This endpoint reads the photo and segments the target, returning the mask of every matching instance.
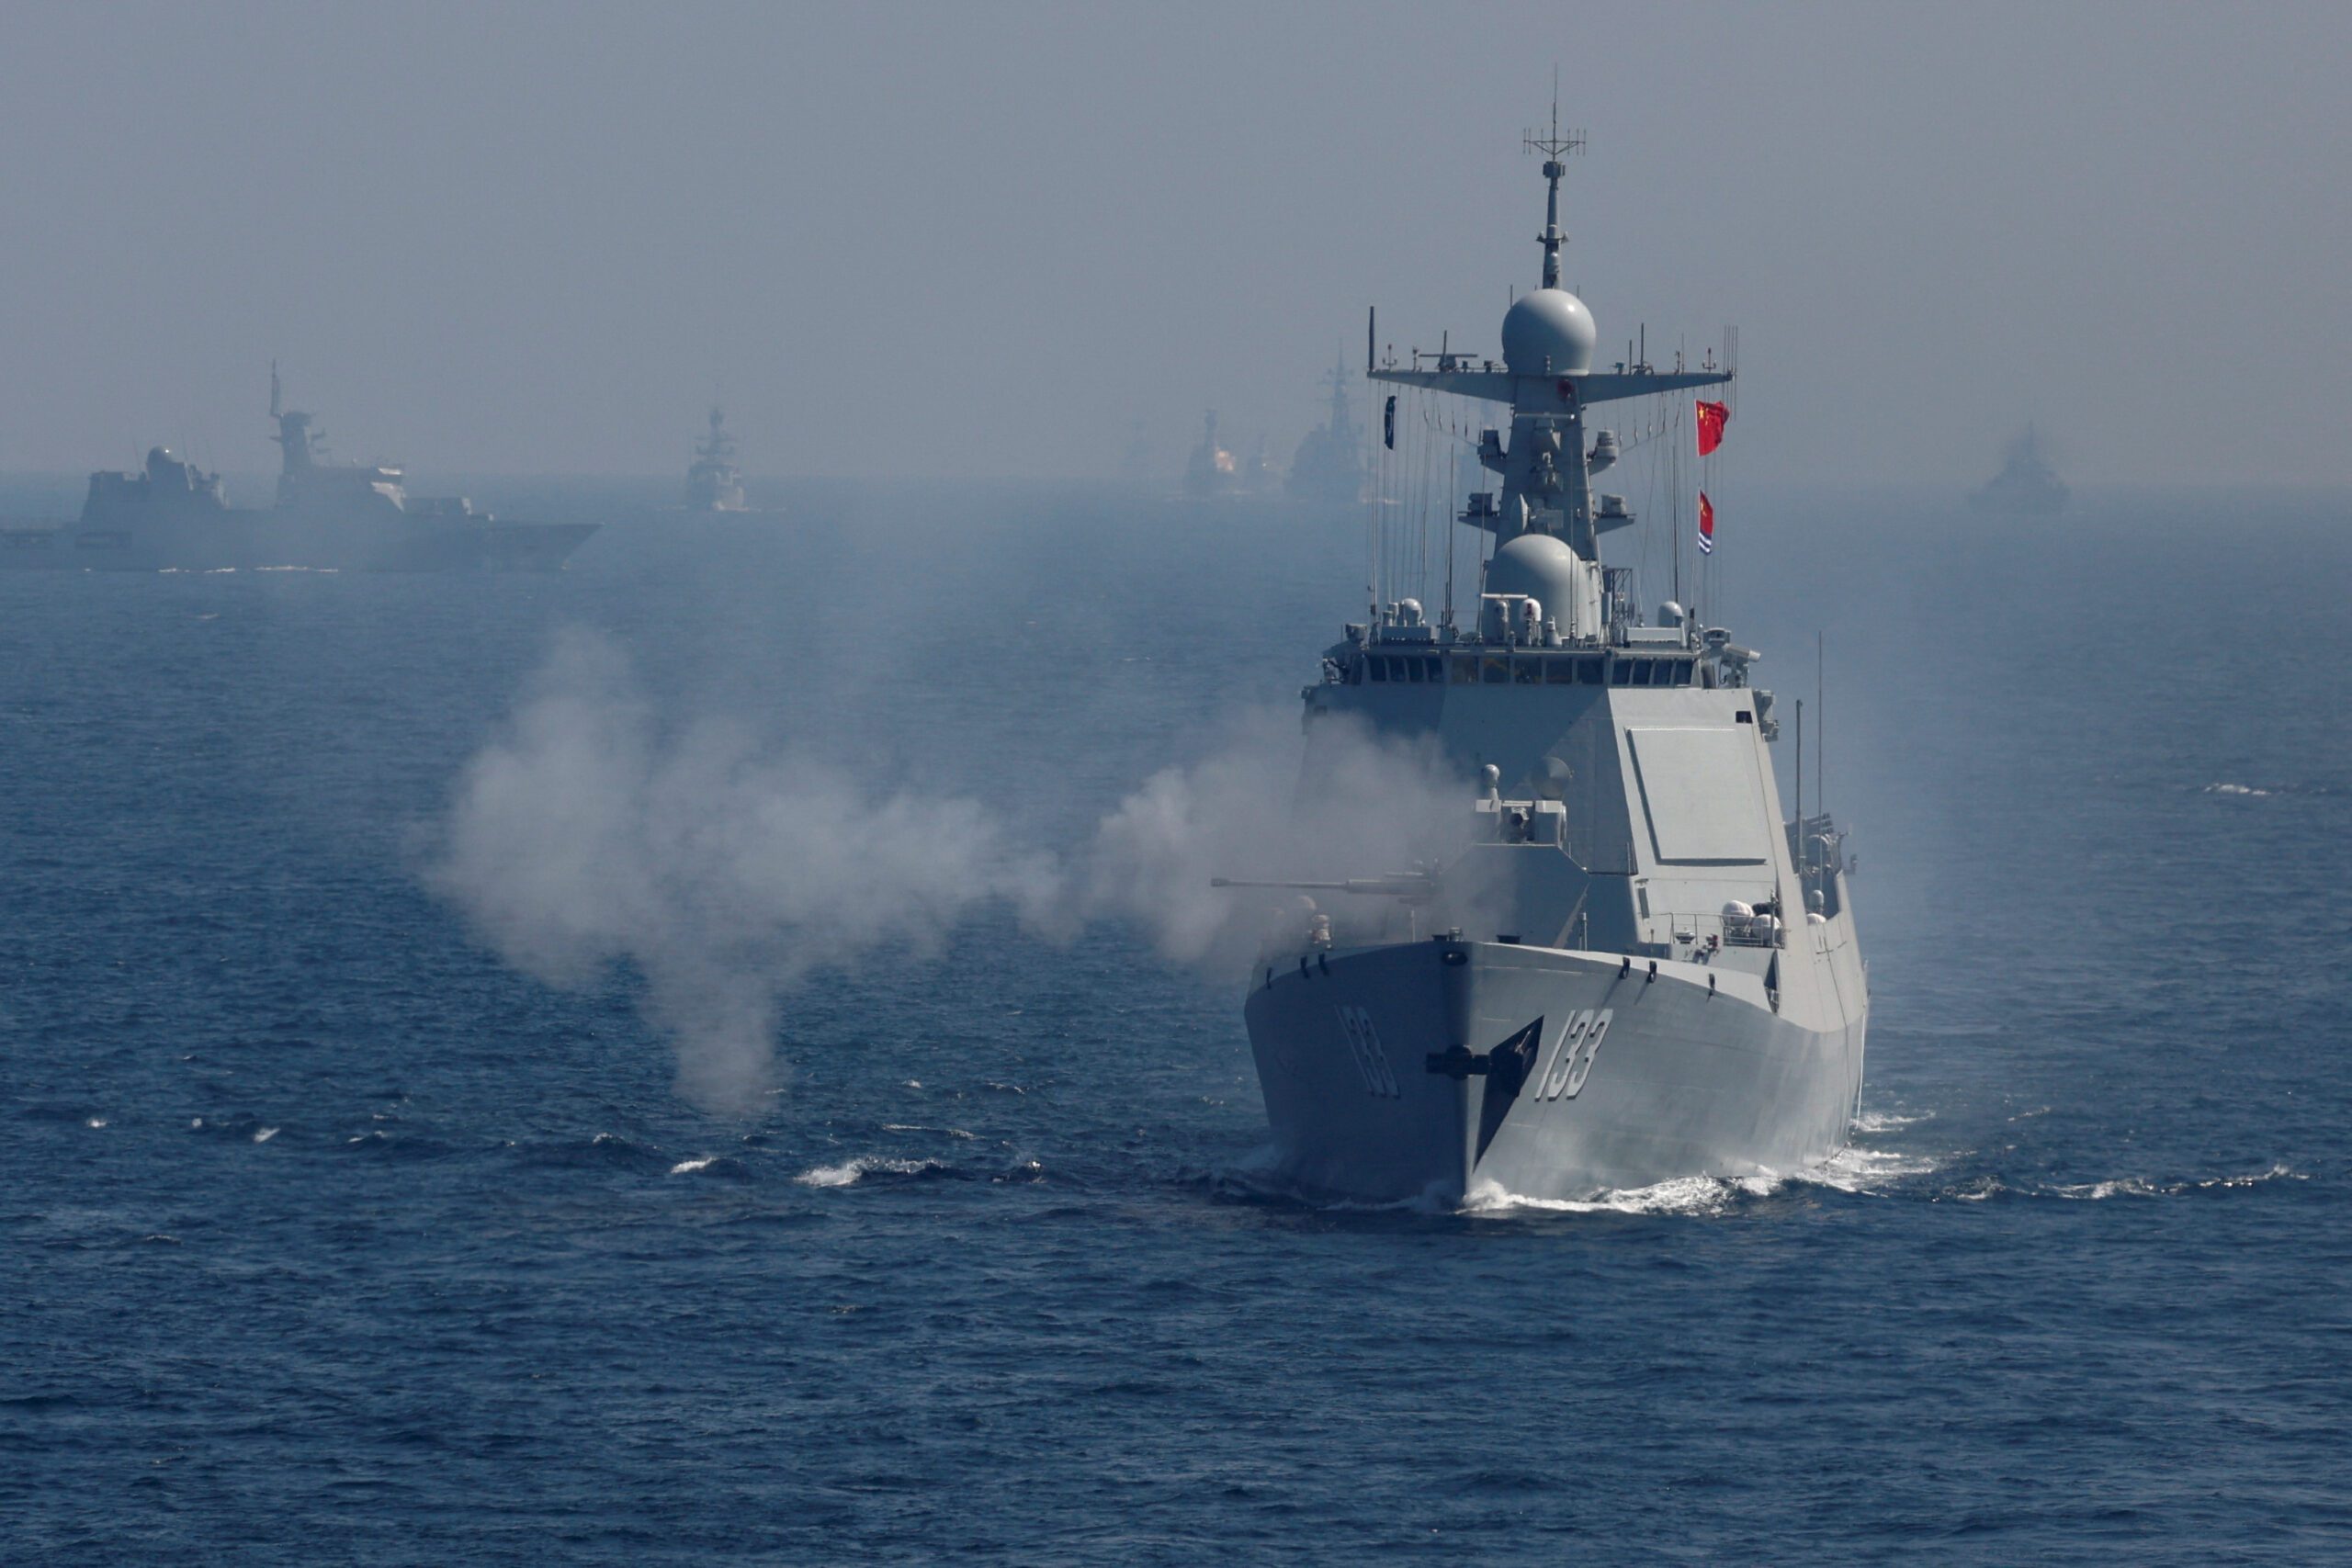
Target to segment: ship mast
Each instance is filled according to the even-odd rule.
[[[324,455],[320,443],[324,433],[313,430],[311,416],[306,412],[283,408],[281,383],[277,361],[271,361],[269,416],[277,432],[268,439],[281,447],[280,503],[285,503],[290,476],[315,467],[314,459]]]
[[[1607,369],[1596,367],[1597,330],[1588,307],[1562,285],[1560,191],[1566,158],[1585,151],[1583,132],[1560,127],[1556,85],[1549,127],[1522,133],[1525,151],[1541,153],[1547,188],[1541,287],[1516,299],[1503,319],[1500,361],[1452,351],[1447,338],[1434,355],[1415,349],[1408,362],[1373,362],[1377,323],[1368,318],[1366,374],[1371,380],[1508,405],[1508,445],[1500,428],[1482,432],[1477,452],[1482,468],[1500,477],[1501,493],[1491,501],[1476,500],[1457,519],[1492,534],[1498,552],[1523,534],[1556,537],[1573,554],[1576,586],[1544,595],[1545,607],[1558,609],[1562,625],[1582,637],[1623,618],[1629,606],[1610,606],[1607,575],[1600,567],[1600,535],[1635,521],[1618,499],[1597,497],[1590,481],[1616,461],[1621,449],[1613,438],[1588,446],[1586,420],[1593,405],[1723,384],[1731,378],[1726,367],[1656,373],[1639,359]],[[1550,604],[1565,592],[1575,604]]]
[[[1560,253],[1566,238],[1558,222],[1559,186],[1566,170],[1564,156],[1582,153],[1587,141],[1581,130],[1572,130],[1563,137],[1558,123],[1558,88],[1556,74],[1549,135],[1540,136],[1531,130],[1523,136],[1523,148],[1530,152],[1541,152],[1547,157],[1542,170],[1548,185],[1546,227],[1539,240],[1544,254],[1542,287],[1550,289],[1561,288]]]

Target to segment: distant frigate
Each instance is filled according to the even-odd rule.
[[[1244,1010],[1282,1175],[1298,1190],[1359,1200],[1573,1199],[1676,1179],[1790,1172],[1828,1157],[1847,1143],[1861,1085],[1868,998],[1839,833],[1826,815],[1783,817],[1770,757],[1779,734],[1771,694],[1749,683],[1757,654],[1670,602],[1645,625],[1627,570],[1601,564],[1600,536],[1634,522],[1621,498],[1597,494],[1590,481],[1619,457],[1615,435],[1589,426],[1596,405],[1728,383],[1729,368],[1657,372],[1639,359],[1596,370],[1594,318],[1561,283],[1560,159],[1582,141],[1558,134],[1531,137],[1550,187],[1541,287],[1518,298],[1503,319],[1501,364],[1448,355],[1432,367],[1367,364],[1372,379],[1510,405],[1510,441],[1485,431],[1478,455],[1501,485],[1473,496],[1459,521],[1493,536],[1473,617],[1432,625],[1413,598],[1381,604],[1325,654],[1322,679],[1305,692],[1306,753],[1298,808],[1311,814],[1321,780],[1343,762],[1346,720],[1430,749],[1460,794],[1464,847],[1451,859],[1327,884],[1250,884],[1318,895],[1294,906],[1259,960]]]
[[[1977,511],[2028,515],[2052,515],[2065,510],[2071,492],[2057,474],[2034,427],[2030,424],[2010,447],[2002,470],[1969,497],[1972,507]]]
[[[282,457],[274,506],[233,509],[220,479],[156,446],[137,472],[94,472],[81,514],[71,522],[0,523],[0,567],[140,570],[294,568],[359,570],[555,570],[596,528],[596,525],[504,523],[460,497],[428,498],[408,495],[400,466],[330,462],[310,413],[282,408],[278,378],[272,368],[270,412]]]

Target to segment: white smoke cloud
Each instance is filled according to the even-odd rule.
[[[1303,750],[1297,719],[1268,711],[1251,715],[1214,755],[1189,767],[1162,770],[1099,825],[1083,865],[1080,906],[1090,919],[1118,919],[1148,934],[1164,958],[1225,975],[1243,973],[1272,922],[1295,919],[1301,896],[1211,886],[1215,874],[1258,881],[1331,881],[1386,875],[1450,858],[1465,834],[1471,784],[1428,746],[1383,738],[1351,721],[1320,719]],[[1351,895],[1312,894],[1319,906],[1343,919],[1377,912]]]
[[[597,637],[570,635],[530,682],[511,725],[466,767],[428,878],[508,961],[551,986],[583,987],[618,960],[644,974],[651,1021],[678,1043],[680,1092],[713,1112],[745,1113],[776,1083],[773,1045],[780,997],[815,970],[843,967],[885,943],[918,952],[935,946],[977,901],[999,894],[1027,896],[1046,869],[1010,852],[989,817],[968,799],[865,790],[840,771],[797,755],[763,753],[740,728],[708,722],[666,732],[618,652]]]
[[[1068,942],[1093,921],[1134,927],[1167,959],[1227,979],[1244,973],[1272,917],[1296,922],[1298,896],[1212,889],[1213,874],[1274,880],[1379,875],[1442,855],[1467,818],[1469,783],[1430,753],[1328,721],[1318,726],[1304,780],[1295,718],[1253,715],[1206,761],[1158,773],[1106,817],[1071,864],[1011,842],[1000,821],[977,801],[915,790],[876,790],[797,750],[763,748],[739,727],[710,721],[665,726],[616,649],[594,636],[570,634],[527,684],[509,725],[464,768],[426,876],[507,961],[552,987],[583,988],[623,963],[645,976],[648,1019],[677,1046],[679,1092],[713,1114],[748,1114],[779,1084],[774,1047],[785,998],[813,973],[846,971],[877,950],[899,958],[936,949],[982,903],[1003,900],[1040,939]]]

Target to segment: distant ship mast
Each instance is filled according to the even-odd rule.
[[[303,412],[282,409],[282,388],[277,361],[271,361],[269,416],[277,430],[269,439],[281,447],[281,491],[287,476],[314,468],[326,455],[323,432],[313,428],[312,416]]]
[[[1544,152],[1547,159],[1542,169],[1547,182],[1546,227],[1539,240],[1544,254],[1542,288],[1550,289],[1561,288],[1560,253],[1566,238],[1558,222],[1559,185],[1566,168],[1561,158],[1583,153],[1586,144],[1585,133],[1578,129],[1562,136],[1559,127],[1556,75],[1549,136],[1538,137],[1532,130],[1523,135],[1523,145],[1527,151]]]
[[[732,512],[745,510],[746,501],[741,473],[734,461],[737,448],[733,436],[723,429],[723,410],[715,406],[709,411],[707,434],[696,443],[688,476],[688,509],[704,512]]]
[[[724,411],[715,405],[709,412],[707,434],[697,443],[695,456],[705,460],[732,461],[737,452],[735,439],[723,429]]]
[[[1299,443],[1286,483],[1292,494],[1334,505],[1357,505],[1363,500],[1366,468],[1363,434],[1354,421],[1347,391],[1348,375],[1344,359],[1325,376],[1329,388],[1329,412],[1325,424],[1308,433]]]

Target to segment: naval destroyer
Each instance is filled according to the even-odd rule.
[[[150,451],[140,471],[93,473],[81,514],[72,522],[0,523],[0,568],[153,570],[291,568],[369,570],[555,570],[596,529],[594,525],[504,523],[464,498],[409,495],[401,466],[332,462],[311,414],[283,407],[277,376],[273,368],[269,413],[282,457],[274,505],[267,508],[232,508],[222,479],[158,446]]]
[[[1460,798],[1458,848],[1448,857],[1329,884],[1224,884],[1302,889],[1256,964],[1244,1011],[1283,1180],[1305,1192],[1373,1201],[1571,1200],[1683,1178],[1784,1174],[1826,1158],[1846,1144],[1860,1090],[1868,998],[1839,829],[1821,813],[1783,812],[1771,760],[1780,731],[1771,694],[1750,682],[1758,654],[1671,601],[1643,615],[1629,569],[1603,564],[1600,539],[1634,524],[1623,500],[1592,485],[1623,449],[1594,415],[1603,406],[1727,384],[1729,367],[1657,371],[1640,358],[1596,368],[1594,318],[1561,280],[1560,160],[1583,143],[1557,132],[1530,137],[1549,186],[1540,288],[1519,296],[1502,321],[1500,364],[1449,354],[1430,366],[1367,363],[1372,380],[1509,406],[1509,441],[1486,429],[1477,454],[1495,483],[1471,497],[1457,522],[1491,536],[1473,613],[1433,619],[1409,596],[1381,603],[1325,653],[1320,681],[1304,691],[1306,748],[1299,806],[1310,813],[1325,769],[1363,765],[1343,733],[1359,726],[1430,753]]]

